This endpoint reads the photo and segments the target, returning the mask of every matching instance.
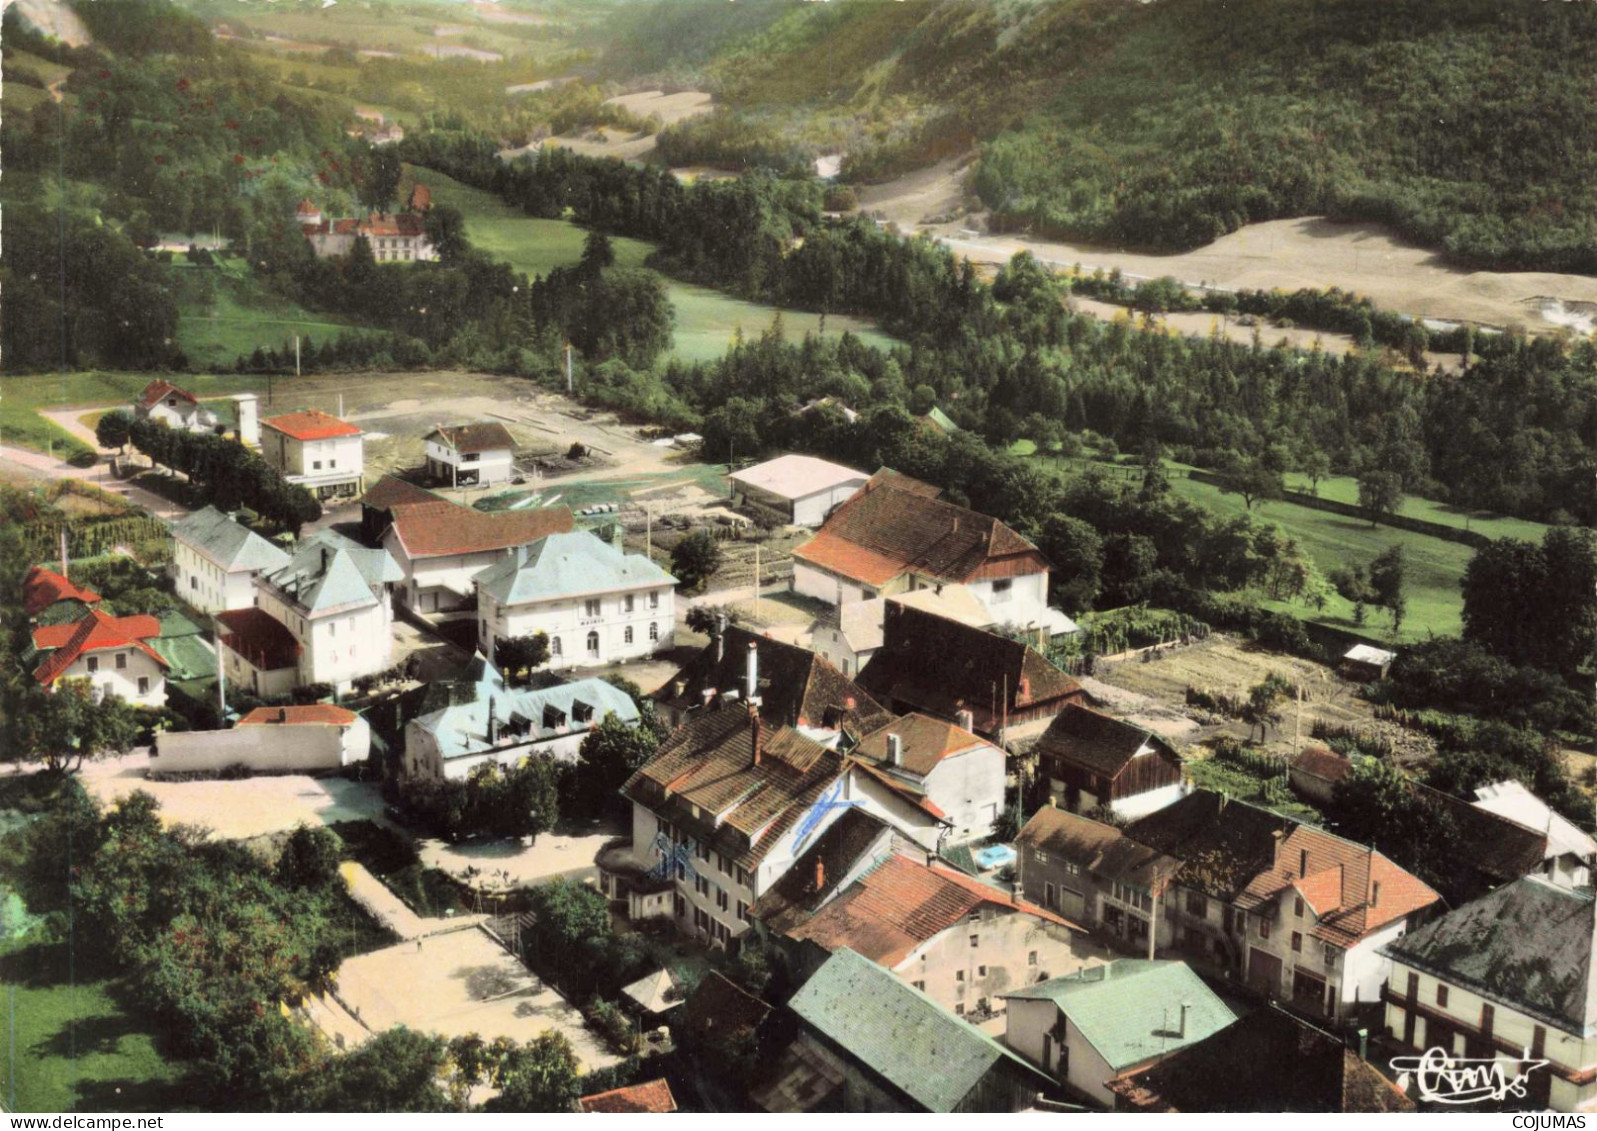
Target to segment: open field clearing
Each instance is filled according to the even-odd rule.
[[[570,222],[527,217],[492,194],[463,185],[435,171],[416,168],[409,175],[431,187],[436,202],[458,208],[467,218],[467,235],[475,246],[530,275],[547,274],[552,268],[577,262],[588,232]],[[711,360],[725,354],[739,329],[751,339],[769,326],[778,308],[734,298],[717,291],[667,278],[668,291],[676,312],[673,354],[688,360]],[[827,334],[854,333],[870,345],[885,349],[896,343],[867,320],[831,314],[824,320]],[[650,243],[614,236],[611,241],[619,265],[637,267],[654,248]],[[820,331],[822,316],[807,312],[783,310],[786,332],[795,339]]]
[[[174,263],[180,265],[178,342],[194,366],[206,368],[231,367],[240,355],[248,356],[255,348],[280,347],[296,334],[321,342],[355,328],[327,314],[310,312],[270,291],[248,271],[241,259],[219,259],[215,268],[190,266],[182,255],[174,257]]]
[[[702,91],[685,91],[668,94],[657,89],[619,96],[606,100],[605,104],[619,107],[642,118],[655,117],[665,126],[711,111],[714,96]],[[654,134],[639,136],[631,132],[600,126],[577,135],[566,135],[550,138],[544,144],[560,146],[586,156],[607,157],[639,162],[647,160],[657,147]]]

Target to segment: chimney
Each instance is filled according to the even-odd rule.
[[[494,698],[490,695],[488,707],[486,730],[487,744],[492,747],[497,742],[497,733],[496,704]]]
[[[823,890],[825,885],[825,869],[823,859],[817,857],[815,864],[815,891],[819,892]]]
[[[1368,1053],[1368,1042],[1369,1032],[1367,1028],[1359,1028],[1356,1033],[1358,1053],[1361,1060],[1367,1059]]]
[[[324,545],[321,549],[321,567],[324,574],[329,567],[330,555],[330,549]]]
[[[1272,834],[1273,841],[1272,862],[1272,866],[1274,870],[1280,870],[1280,859],[1285,833],[1283,829],[1275,829]]]
[[[887,734],[886,741],[887,762],[894,767],[901,767],[903,763],[902,748],[902,737],[897,734]]]
[[[727,619],[724,613],[717,615],[715,635],[716,641],[716,660],[718,664],[724,660],[724,644],[727,625]]]
[[[678,679],[672,683],[672,692],[674,698],[680,699],[685,695],[686,687],[686,680]]]
[[[1380,885],[1379,881],[1372,882],[1370,906],[1375,907],[1379,905]]]
[[[702,703],[702,707],[706,709],[710,706],[712,700],[716,693],[714,687],[708,687],[701,690]]]
[[[1187,1020],[1190,1007],[1190,1003],[1183,1001],[1180,1006],[1180,1017],[1177,1035],[1178,1038],[1185,1038],[1187,1029]]]
[[[1307,877],[1308,873],[1308,854],[1307,849],[1300,849],[1299,858],[1299,871],[1300,877]]]
[[[528,547],[525,543],[517,546],[515,550],[516,562],[518,568],[525,565],[528,559]]]
[[[962,709],[956,712],[956,725],[963,730],[974,733],[974,721],[972,712],[967,709]]]
[[[758,690],[758,659],[756,643],[751,640],[747,645],[745,672],[745,697],[752,705],[756,701]]]
[[[66,528],[64,524],[59,531],[60,558],[61,568],[61,576],[66,579],[69,575],[69,560]]]
[[[952,520],[952,533],[957,533],[959,529],[959,516],[955,515]]]
[[[751,739],[753,750],[753,765],[759,767],[762,763],[762,729],[760,717],[756,708],[751,704],[749,708]]]

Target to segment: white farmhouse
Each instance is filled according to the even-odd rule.
[[[789,454],[741,470],[729,475],[735,497],[739,503],[761,508],[789,524],[811,527],[819,527],[831,512],[866,484],[870,477],[862,472],[812,456]]]
[[[473,662],[474,694],[471,699],[413,719],[406,725],[403,773],[411,779],[458,780],[466,778],[483,765],[511,768],[527,757],[541,755],[573,763],[586,734],[611,714],[630,726],[637,726],[640,716],[632,697],[602,679],[588,679],[538,690],[508,688],[499,672],[480,656]]]
[[[323,412],[311,410],[280,415],[262,420],[262,456],[290,482],[303,485],[319,499],[359,495],[362,489],[364,470],[363,432],[358,427]]]
[[[388,586],[402,576],[387,551],[367,549],[325,530],[304,540],[286,565],[258,576],[258,608],[221,613],[218,618],[231,630],[221,641],[229,675],[259,686],[258,695],[278,694],[283,681],[293,687],[325,682],[344,694],[355,679],[382,671],[392,664],[391,606]]]
[[[953,724],[915,712],[898,719],[863,738],[851,753],[860,760],[874,765],[895,786],[938,807],[953,825],[947,843],[956,844],[989,836],[1004,802],[1007,762],[1004,750]]]
[[[911,606],[973,628],[985,629],[992,626],[993,618],[971,590],[960,584],[949,584],[934,588],[922,589],[888,598],[882,597],[835,606],[822,611],[812,634],[812,648],[847,676],[857,675],[884,644],[886,607],[889,600]]]
[[[278,569],[287,564],[290,555],[210,505],[171,525],[174,542],[172,572],[178,596],[201,612],[211,613],[254,606],[258,595],[253,581],[260,572]]]
[[[133,410],[136,418],[162,422],[173,428],[186,431],[209,432],[223,422],[212,410],[202,407],[194,395],[164,380],[156,379],[148,384],[134,403]]]
[[[39,626],[33,630],[29,662],[37,662],[32,674],[38,683],[51,690],[62,678],[88,680],[98,694],[121,699],[136,706],[161,707],[166,702],[165,677],[168,663],[148,642],[161,634],[157,618],[147,615],[115,617],[93,608],[76,622]]]
[[[674,596],[676,580],[644,555],[627,554],[589,532],[581,531],[546,536],[476,578],[479,603],[479,647],[489,655],[499,639],[545,632],[550,639],[550,668],[607,663],[646,656],[671,643],[675,623]]]
[[[509,481],[515,475],[514,454],[515,442],[504,425],[494,422],[480,422],[471,424],[436,428],[425,437],[428,472],[434,482],[450,486],[485,485]]]
[[[479,574],[546,536],[571,531],[574,519],[568,507],[486,513],[447,500],[432,498],[425,501],[407,502],[391,506],[380,543],[398,564],[403,579],[398,591],[400,601],[415,612],[442,613],[471,607],[476,594],[474,580]]]

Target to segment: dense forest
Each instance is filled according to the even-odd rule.
[[[867,181],[980,147],[974,186],[996,227],[1117,244],[1190,249],[1252,221],[1311,214],[1384,222],[1462,262],[1503,269],[1597,272],[1596,207],[1587,188],[1597,170],[1597,126],[1583,109],[1590,96],[1583,78],[1597,62],[1597,20],[1589,5],[1468,0],[1442,5],[1422,0],[1171,0],[1141,5],[1112,0],[1055,0],[1031,4],[929,0],[818,5],[759,0],[735,4],[671,1],[613,19],[607,62],[616,75],[647,73],[705,85],[754,124],[740,131],[722,128],[731,164],[742,162],[751,131],[761,128],[849,154],[844,176]]]

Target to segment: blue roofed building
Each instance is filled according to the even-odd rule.
[[[405,727],[404,776],[413,779],[455,780],[467,778],[483,764],[512,767],[528,756],[545,755],[572,763],[586,734],[612,714],[629,726],[637,726],[641,716],[630,695],[602,679],[592,678],[536,690],[509,687],[497,669],[479,655],[468,669],[468,680],[457,681],[452,704],[409,721]]]
[[[255,578],[264,571],[274,571],[288,564],[291,555],[210,505],[172,524],[174,547],[171,569],[178,597],[204,614],[252,607],[256,602]]]
[[[478,647],[491,656],[497,639],[547,633],[550,643],[549,667],[553,669],[609,663],[648,656],[671,643],[675,622],[674,600],[676,579],[644,555],[628,554],[588,531],[548,534],[475,576],[478,599]]]
[[[1005,1043],[1079,1096],[1108,1108],[1115,1105],[1110,1082],[1148,1069],[1170,1055],[1235,1023],[1236,1015],[1184,962],[1163,960],[1125,959],[1086,968],[1071,975],[1047,980],[1002,996],[1008,1001]]]

